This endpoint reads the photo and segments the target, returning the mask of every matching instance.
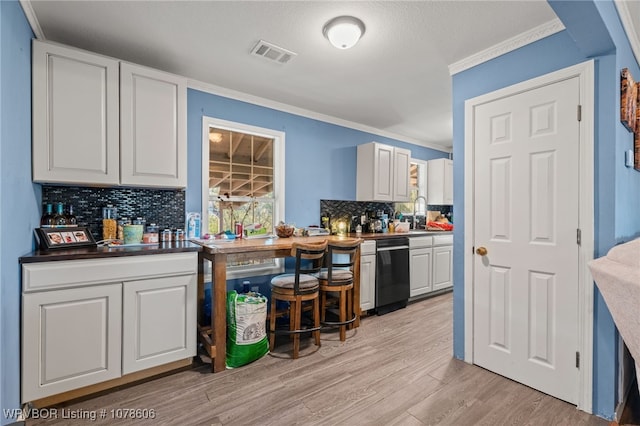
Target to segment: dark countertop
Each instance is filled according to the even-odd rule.
[[[201,246],[187,241],[182,242],[174,242],[151,245],[123,246],[119,247],[80,247],[73,249],[57,249],[46,251],[42,250],[38,250],[19,258],[21,264],[29,263],[68,260],[110,258],[115,257],[147,255],[188,252],[197,252],[201,250]]]
[[[414,231],[412,230],[408,232],[395,232],[391,233],[387,232],[383,233],[349,233],[348,237],[361,238],[364,240],[374,240],[391,238],[398,237],[416,237],[438,235],[448,235],[453,234],[453,231],[434,231],[418,230]]]

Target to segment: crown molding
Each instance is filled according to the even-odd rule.
[[[369,133],[428,148],[448,153],[452,153],[452,147],[431,143],[397,134],[361,124],[297,107],[238,91],[196,80],[189,79],[187,85],[189,88],[224,97],[296,115],[333,124],[344,127]]]
[[[40,40],[45,40],[44,32],[43,31],[36,16],[34,11],[30,0],[19,0],[21,6],[29,23],[31,28],[34,33],[35,37]]]
[[[449,74],[453,75],[510,52],[566,29],[558,18],[538,26],[528,31],[513,37],[459,61],[449,65]]]
[[[614,0],[614,3],[618,12],[619,16],[636,60],[640,65],[640,36],[638,33],[639,29],[635,27],[630,10],[629,9],[626,1],[620,0]]]

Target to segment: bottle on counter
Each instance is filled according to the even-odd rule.
[[[64,204],[62,203],[57,203],[56,208],[56,212],[54,216],[54,226],[59,227],[63,227],[67,226],[67,218],[65,214],[64,213]]]
[[[55,226],[53,210],[53,206],[51,203],[47,203],[45,207],[43,215],[42,215],[40,223],[41,227],[53,227]]]
[[[102,208],[103,217],[102,221],[103,229],[103,240],[112,240],[116,239],[117,235],[117,223],[116,219],[117,213],[117,209],[110,204]]]
[[[128,217],[122,217],[117,220],[117,239],[120,240],[124,240],[124,226],[132,223],[131,222]]]
[[[165,228],[160,235],[160,241],[164,243],[167,243],[172,241],[172,233],[171,229]]]
[[[158,243],[159,241],[159,227],[156,223],[151,223],[146,226],[145,231],[143,235],[143,243]]]
[[[70,204],[67,212],[66,215],[67,226],[77,226],[77,218],[74,213],[74,210],[73,205]]]

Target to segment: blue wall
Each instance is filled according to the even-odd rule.
[[[447,157],[447,153],[308,118],[191,89],[188,92],[188,156],[189,170],[186,202],[187,211],[201,211],[201,170],[196,165],[201,164],[202,152],[202,117],[206,116],[284,132],[286,133],[285,164],[285,204],[286,220],[304,226],[318,223],[320,199],[355,200],[356,190],[356,146],[360,144],[375,141],[412,150],[412,158],[424,160]]]
[[[624,167],[624,150],[631,149],[632,135],[621,126],[617,113],[619,109],[619,72],[622,67],[628,67],[634,76],[640,74],[637,63],[631,54],[629,44],[623,32],[612,1],[594,2],[590,1],[567,1],[549,2],[568,29],[561,32],[453,76],[454,158],[464,159],[464,100],[595,58],[596,76],[595,148],[595,257],[605,255],[612,246],[640,234],[640,215],[632,213],[638,211],[638,194],[640,190],[640,173]],[[594,308],[594,376],[593,413],[611,420],[618,400],[616,382],[618,368],[617,333],[609,312],[596,288]],[[464,225],[458,220],[454,233],[454,356],[464,358]],[[464,163],[458,160],[454,165],[454,209],[459,216],[464,210]]]
[[[595,257],[603,255],[614,245],[640,235],[639,201],[640,173],[623,167],[624,151],[632,148],[632,136],[619,124],[619,68],[628,67],[634,76],[640,76],[640,69],[632,55],[612,1],[580,1],[554,1],[550,3],[563,21],[567,30],[456,75],[453,79],[454,158],[464,159],[464,100],[581,62],[592,57],[596,58],[596,144],[595,185]],[[30,41],[33,35],[17,0],[0,1],[0,169],[2,176],[0,183],[0,408],[19,408],[20,288],[18,257],[32,250],[32,229],[38,225],[40,187],[30,182],[31,117],[30,90]],[[187,192],[187,211],[201,210],[201,128],[203,115],[286,132],[286,218],[301,225],[317,221],[320,199],[355,199],[355,167],[356,145],[374,140],[411,149],[413,156],[424,160],[446,156],[441,152],[351,129],[189,89],[188,102],[189,186]],[[617,356],[617,333],[605,304],[597,291],[594,307],[594,413],[611,419],[616,404]],[[454,354],[462,359],[464,352],[463,307],[463,222],[458,220],[455,232],[454,251]],[[462,160],[454,163],[455,209],[459,216],[464,210],[464,172]],[[615,47],[615,52],[607,50],[611,42]],[[0,417],[0,425],[10,421]]]
[[[33,230],[39,223],[39,211],[40,187],[31,183],[31,53],[30,41],[33,35],[19,3],[12,1],[0,1],[0,169],[2,176],[0,183],[0,350],[0,404],[3,409],[20,408],[19,390],[20,364],[20,322],[21,290],[18,258],[33,250]],[[0,416],[0,424],[10,424],[11,420]]]

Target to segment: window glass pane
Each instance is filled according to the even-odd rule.
[[[272,138],[210,127],[209,132],[209,188],[207,233],[214,235],[226,231],[235,232],[236,221],[242,223],[245,229],[251,225],[259,225],[267,229],[267,233],[272,234],[274,230],[275,199],[274,194],[274,142]],[[272,259],[254,260],[228,265],[230,270],[272,265],[276,262]]]
[[[276,218],[284,217],[284,203],[277,198],[277,193],[284,193],[283,180],[275,168],[284,160],[283,150],[280,144],[284,144],[284,133],[271,130],[255,128],[255,132],[263,135],[252,134],[253,130],[252,126],[223,122],[206,116],[203,120],[208,140],[203,141],[208,150],[204,165],[205,186],[203,203],[206,208],[204,214],[207,218],[203,227],[203,233],[214,235],[227,231],[235,232],[235,223],[240,222],[245,230],[252,225],[259,225],[268,231],[266,235],[274,235]],[[283,272],[281,259],[267,259],[227,265],[232,278]]]
[[[259,225],[267,229],[268,232],[272,232],[274,226],[273,222],[274,212],[274,201],[271,199],[257,199],[245,201],[227,201],[222,197],[210,198],[209,207],[209,224],[207,232],[211,234],[216,234],[227,230],[234,231],[236,222],[241,222],[244,228],[250,225]]]
[[[426,196],[426,187],[425,189],[426,178],[425,174],[426,170],[424,165],[419,163],[410,163],[410,202],[400,203],[395,203],[396,212],[411,215],[413,214],[414,202],[419,196]],[[419,215],[424,215],[426,210],[426,205],[423,199],[419,199],[415,206]]]

